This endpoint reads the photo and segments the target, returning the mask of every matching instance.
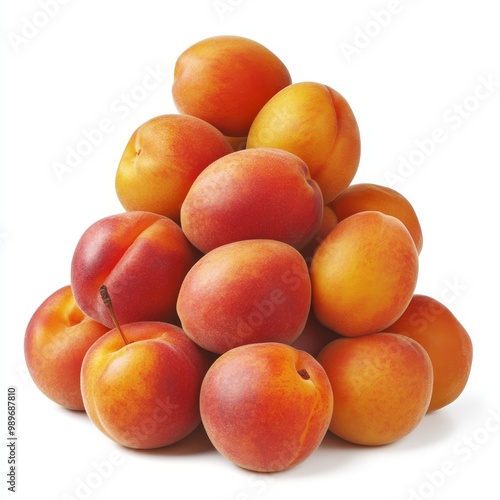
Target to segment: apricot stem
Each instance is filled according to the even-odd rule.
[[[105,305],[108,310],[112,320],[115,326],[118,330],[126,346],[130,343],[124,333],[120,325],[117,320],[114,310],[111,298],[108,292],[107,288],[104,284],[99,287],[99,292],[103,301]]]
[[[305,380],[309,380],[310,378],[310,376],[306,369],[302,369],[298,371],[298,374]]]

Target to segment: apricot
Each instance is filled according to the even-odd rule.
[[[428,411],[435,411],[455,401],[465,388],[470,374],[473,355],[473,348],[470,336],[464,327],[446,306],[434,298],[416,293],[400,318],[386,329],[389,331],[407,336],[418,342],[427,352],[431,360],[434,372],[434,382],[432,396]]]
[[[179,112],[198,117],[212,124],[227,136],[239,137],[246,136],[255,117],[264,104],[279,91],[291,83],[291,78],[288,70],[282,61],[268,48],[253,40],[239,36],[222,35],[208,38],[194,44],[181,53],[175,63],[172,93],[174,104]]]
[[[85,409],[90,419],[105,436],[124,446],[136,449],[156,448],[169,445],[186,437],[200,424],[199,397],[202,380],[210,364],[207,354],[188,338],[181,329],[173,325],[160,322],[147,321],[121,325],[128,343],[125,344],[117,328],[111,330],[94,343],[85,356],[82,366],[81,387]]]
[[[241,346],[231,350],[222,355],[212,364],[203,381],[200,394],[200,409],[202,421],[208,436],[216,449],[226,458],[240,467],[254,471],[271,472],[288,469],[306,460],[317,448],[327,432],[333,409],[333,397],[328,378],[319,363],[309,354],[280,343],[260,343]]]
[[[402,335],[387,333],[377,333],[354,338],[344,338],[332,341],[318,354],[317,359],[328,375],[335,400],[335,407],[329,428],[332,433],[343,439],[353,443],[364,445],[381,445],[394,442],[406,436],[416,428],[425,415],[431,398],[433,378],[432,364],[426,351],[415,341]]]
[[[240,241],[218,247],[205,255],[190,269],[183,282],[178,296],[177,311],[183,329],[189,337],[206,350],[220,354],[239,345],[262,342],[275,342],[292,343],[304,328],[310,308],[311,298],[311,286],[307,266],[299,252],[289,245],[273,240],[258,239]]]
[[[381,331],[398,319],[407,307],[412,297],[416,286],[418,274],[418,254],[411,235],[399,219],[376,211],[365,211],[353,215],[338,223],[327,236],[315,252],[310,268],[312,287],[312,307],[319,321],[331,329],[344,336],[352,337]]]
[[[369,210],[378,211],[394,216],[401,220],[411,234],[419,253],[421,252],[423,244],[423,236],[421,226],[415,210],[407,198],[397,191],[391,188],[371,183],[361,183],[351,185],[341,192],[330,204],[338,219],[340,221],[356,213]]]
[[[325,204],[329,203],[344,189],[350,184],[357,171],[360,159],[360,135],[357,121],[349,104],[340,93],[328,86],[315,82],[299,82],[290,85],[279,92],[267,102],[259,112],[252,124],[247,139],[247,148],[264,147],[273,147],[286,150],[299,156],[308,166],[312,177],[320,186]]]
[[[121,323],[129,323],[137,321],[175,321],[177,296],[185,275],[198,258],[198,254],[186,238],[179,226],[169,218],[153,213],[141,211],[131,211],[102,218],[86,229],[76,245],[71,264],[71,283],[76,302],[85,314],[110,328],[114,326],[99,293],[100,285],[105,284],[116,301],[116,313]]]
[[[107,332],[109,328],[91,319],[82,312],[76,303],[70,286],[66,285],[54,292],[42,302],[33,314],[26,328],[24,340],[24,354],[28,370],[35,384],[41,392],[51,400],[67,409],[76,410],[83,410],[84,406],[80,386],[80,372],[84,356],[93,343]]]
[[[261,148],[234,152],[215,161],[204,170],[193,183],[181,208],[181,226],[186,236],[192,244],[202,252],[206,253],[219,246],[244,239],[273,239],[287,243],[298,249],[303,248],[315,234],[321,223],[323,211],[323,204],[321,192],[315,181],[310,178],[307,166],[300,158],[288,152],[272,148]]]
[[[148,211],[169,217],[177,223],[180,219],[180,208],[191,185],[200,172],[213,161],[233,151],[228,141],[215,127],[200,119],[190,116],[167,114],[150,119],[137,128],[128,141],[118,166],[115,179],[115,188],[119,201],[127,211],[137,210]]]

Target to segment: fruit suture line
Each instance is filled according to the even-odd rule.
[[[369,446],[393,443],[416,429],[427,413],[451,404],[465,389],[472,363],[472,342],[466,330],[444,304],[429,296],[415,294],[424,235],[412,203],[394,189],[370,183],[352,184],[360,159],[360,133],[354,113],[343,94],[320,82],[293,82],[287,68],[275,54],[257,42],[239,36],[216,36],[197,42],[182,53],[175,63],[172,95],[178,114],[159,115],[146,121],[131,134],[116,169],[115,192],[125,211],[99,219],[84,231],[73,252],[70,283],[50,295],[33,314],[25,333],[25,358],[34,382],[46,396],[65,407],[84,411],[103,435],[130,449],[159,448],[183,440],[201,424],[215,449],[233,464],[252,471],[275,472],[295,467],[313,455],[328,431],[352,443]]]
[[[7,462],[7,489],[12,492],[16,492],[17,480],[17,465],[18,461],[17,448],[17,440],[18,438],[16,433],[17,419],[17,394],[16,387],[10,386],[7,390],[7,447],[8,451]]]

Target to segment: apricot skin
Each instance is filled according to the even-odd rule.
[[[396,217],[402,221],[410,233],[420,254],[423,244],[423,238],[422,229],[416,213],[410,202],[399,192],[391,188],[371,183],[360,183],[358,184],[352,184],[339,194],[329,205],[335,213],[339,221],[343,220],[351,215],[363,211],[372,210],[381,212]]]
[[[306,246],[301,251],[301,253],[309,264],[311,263],[313,255],[318,247],[330,232],[338,223],[338,219],[332,208],[328,205],[323,206],[323,215],[320,226],[316,233]]]
[[[306,460],[317,448],[326,434],[331,417],[334,403],[332,391],[326,374],[317,361],[307,353],[279,343],[261,343],[241,346],[223,354],[213,363],[203,381],[200,396],[200,410],[203,424],[215,448],[225,457],[240,467],[261,472],[272,472],[288,469]]]
[[[199,117],[218,128],[225,135],[235,137],[245,137],[253,120],[264,104],[276,93],[291,83],[289,71],[281,60],[265,46],[245,37],[223,35],[204,39],[187,48],[178,58],[175,65],[172,95],[176,108],[180,113]]]
[[[326,371],[330,381],[335,400],[335,408],[329,428],[332,433],[350,442],[363,445],[379,445],[388,444],[403,438],[416,428],[425,415],[431,398],[433,375],[432,364],[425,350],[415,341],[402,335],[387,333],[377,333],[355,338],[344,338],[335,340],[329,344],[318,354],[317,359]]]
[[[101,337],[86,354],[82,365],[81,388],[86,412],[98,429],[115,442],[127,447],[137,449],[147,449],[167,446],[184,438],[198,426],[201,420],[199,409],[199,394],[202,380],[210,364],[210,357],[188,338],[181,329],[173,325],[161,322],[145,321],[121,326],[129,342],[126,346],[117,329],[113,329]]]
[[[166,216],[178,223],[180,219],[180,208],[189,189],[196,178],[203,169],[217,159],[233,151],[227,139],[213,126],[196,117],[170,114],[158,116],[149,120],[136,129],[128,141],[117,169],[115,181],[116,193],[121,204],[127,211],[138,210],[147,211]]]
[[[42,393],[56,403],[68,409],[75,410],[83,410],[84,406],[80,386],[80,377],[81,367],[85,354],[94,342],[107,332],[109,328],[93,320],[84,314],[76,304],[71,288],[68,284],[54,292],[42,302],[33,314],[27,326],[24,341],[24,354],[28,370],[33,380]]]
[[[182,284],[177,301],[177,312],[181,320],[183,329],[189,337],[206,350],[220,354],[243,344],[271,341],[291,344],[302,331],[307,320],[311,299],[311,286],[306,263],[299,252],[287,244],[273,240],[257,239],[236,242],[218,247],[202,257],[187,274]]]
[[[319,321],[331,329],[344,336],[352,337],[382,331],[401,316],[413,296],[418,276],[418,253],[409,232],[399,219],[374,211],[368,211],[355,214],[337,224],[317,249],[311,262],[312,302],[313,309]]]
[[[138,321],[175,321],[176,315],[175,307],[179,290],[185,275],[198,258],[198,254],[185,237],[180,227],[169,218],[153,213],[141,211],[132,211],[105,217],[97,221],[84,231],[75,248],[71,264],[71,283],[76,302],[85,314],[110,328],[114,326],[108,311],[101,298],[99,291],[101,285],[106,285],[114,305],[115,312],[120,323],[128,323]]]
[[[312,311],[311,311],[307,320],[305,327],[299,336],[291,345],[297,349],[307,352],[315,358],[325,346],[332,341],[338,338],[342,338],[342,336],[331,330],[319,322]]]
[[[315,82],[300,82],[291,84],[271,98],[261,110],[253,122],[247,137],[247,148],[264,147],[280,148],[295,154],[304,160],[308,166],[312,177],[321,188],[325,204],[329,203],[344,189],[349,186],[357,171],[361,152],[359,128],[353,112],[348,102],[340,93],[328,86]]]
[[[434,383],[432,396],[428,411],[431,412],[439,409],[455,401],[463,391],[466,385],[470,374],[473,356],[473,348],[470,336],[463,326],[448,308],[436,299],[425,295],[415,294],[407,308],[400,318],[386,330],[410,337],[422,345],[429,355],[434,369]]]
[[[323,213],[323,202],[321,192],[316,182],[310,178],[307,166],[300,158],[288,152],[272,148],[236,151],[215,161],[204,170],[194,182],[185,199],[181,209],[181,226],[186,236],[192,244],[202,252],[206,253],[219,246],[240,240],[257,238],[278,240],[288,244],[299,250],[309,242],[320,226]]]

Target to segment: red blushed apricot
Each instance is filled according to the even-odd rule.
[[[421,252],[423,244],[423,235],[419,220],[413,207],[409,201],[399,192],[391,188],[370,183],[352,184],[344,190],[329,204],[340,221],[356,213],[363,211],[378,211],[399,218],[407,228],[413,239],[419,253]]]
[[[175,65],[172,94],[176,108],[181,113],[198,117],[212,124],[227,136],[246,136],[253,120],[264,104],[279,91],[291,83],[291,78],[287,68],[279,58],[266,47],[248,38],[237,36],[222,35],[204,39],[187,48],[178,58]]]
[[[418,254],[410,233],[399,219],[376,211],[365,211],[351,216],[338,223],[331,231],[317,249],[313,257],[310,268],[312,287],[312,307],[319,321],[341,335],[352,337],[381,331],[398,319],[407,307],[412,297],[416,286],[418,274]]]
[[[316,182],[310,178],[307,166],[300,158],[286,151],[270,148],[236,151],[217,160],[207,167],[196,179],[186,197],[181,209],[181,226],[189,241],[202,252],[206,253],[219,246],[233,242],[248,239],[272,239],[284,242],[299,250],[309,242],[320,226],[323,213],[323,204],[321,192]]]
[[[186,238],[179,226],[169,218],[160,215],[142,211],[133,211],[109,216],[99,220],[93,224],[83,233],[75,249],[71,265],[71,283],[76,302],[85,314],[111,328],[114,326],[108,311],[101,298],[99,291],[101,285],[105,284],[113,301],[118,321],[123,324],[138,321],[174,321],[176,317],[175,307],[179,290],[185,276],[199,256]]]
[[[36,309],[27,326],[24,341],[24,354],[28,370],[35,384],[45,396],[63,407],[73,410],[83,410],[84,406],[80,386],[80,375],[82,363],[85,355],[91,345],[107,332],[109,328],[91,319],[80,310],[76,303],[70,286],[64,286],[52,294]]]
[[[228,141],[216,128],[200,119],[190,116],[170,114],[153,118],[142,124],[132,135],[127,144],[117,169],[115,181],[116,193],[123,207],[128,211],[137,210],[148,211],[169,217],[177,223],[180,219],[180,208],[185,197],[194,180],[204,168],[217,159],[233,151]]]
[[[242,468],[263,472],[273,472],[289,469],[305,461],[318,447],[327,431],[332,415],[334,399],[327,375],[318,362],[309,354],[280,343],[268,342],[241,346],[231,350],[222,355],[212,364],[203,381],[200,394],[200,410],[202,421],[208,436],[216,449],[226,458]]]
[[[358,125],[350,105],[340,93],[326,85],[314,82],[302,82],[292,84],[282,90],[269,100],[255,118],[248,134],[247,148],[273,147],[286,150],[300,157],[308,166],[312,177],[320,186],[325,204],[329,203],[344,189],[350,184],[358,168],[360,157],[360,135]]]
[[[435,411],[453,402],[463,391],[467,383],[471,369],[473,354],[473,348],[470,336],[463,326],[447,307],[434,298],[424,295],[416,294],[400,318],[385,330],[407,336],[418,342],[428,353],[434,369],[434,382],[432,396],[428,411]]]
[[[178,297],[177,310],[183,329],[190,338],[206,350],[220,354],[240,345],[262,342],[273,342],[292,343],[304,328],[310,308],[311,296],[311,286],[307,266],[301,254],[291,246],[275,240],[256,239],[240,241],[221,246],[204,255],[190,270],[183,281]]]
[[[318,354],[317,359],[327,373],[335,399],[335,407],[329,428],[332,433],[348,441],[363,445],[383,445],[399,440],[414,430],[425,416],[431,396],[433,379],[432,364],[425,350],[415,341],[402,335],[387,333],[377,333],[355,338],[346,338],[335,340],[329,344]]]

